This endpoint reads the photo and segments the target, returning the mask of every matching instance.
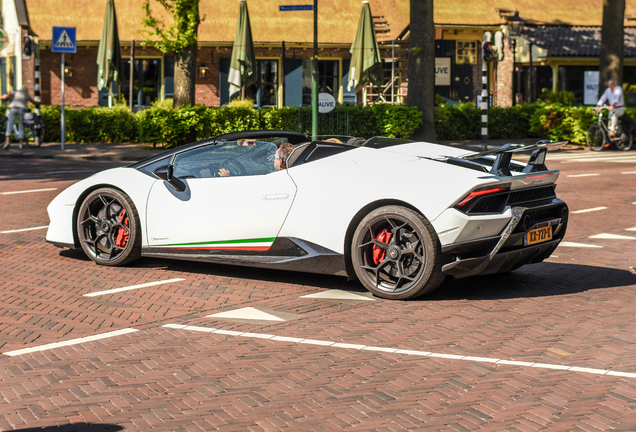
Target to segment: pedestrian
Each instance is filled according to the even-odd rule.
[[[11,99],[11,103],[9,105],[9,116],[6,124],[5,137],[5,142],[3,149],[8,149],[10,145],[10,139],[16,119],[18,120],[18,132],[19,148],[22,149],[24,145],[25,136],[24,119],[24,113],[27,111],[29,102],[36,104],[33,98],[29,95],[27,86],[23,86],[21,89],[4,95],[0,96],[1,100]]]
[[[606,101],[609,106],[609,112],[610,126],[609,124],[610,137],[614,137],[615,135],[618,118],[625,113],[625,105],[622,87],[621,86],[617,86],[614,80],[610,79],[608,82],[608,87],[604,92],[597,104],[595,110],[599,109]]]

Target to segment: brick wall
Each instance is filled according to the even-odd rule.
[[[493,105],[502,107],[508,107],[512,106],[512,72],[513,60],[512,49],[509,38],[505,38],[505,57],[503,61],[497,63],[495,92]]]
[[[98,106],[97,75],[97,46],[87,47],[79,45],[77,54],[65,54],[65,62],[72,67],[72,76],[65,79],[65,104],[77,106]],[[212,47],[200,46],[197,51],[197,79],[195,91],[195,102],[208,106],[220,106],[219,77],[220,58],[231,58],[231,47]],[[48,49],[40,49],[41,68],[42,103],[46,104],[61,105],[61,54],[52,52]],[[310,59],[313,53],[312,49],[295,47],[287,45],[286,50],[286,58]],[[23,79],[33,95],[33,75],[34,63],[33,58],[29,61],[25,61]],[[282,48],[268,48],[256,46],[256,54],[258,58],[267,57],[281,58]],[[319,57],[335,57],[350,58],[349,49],[319,49]],[[140,48],[137,44],[135,52],[135,56],[161,56],[160,52],[153,48]],[[208,67],[208,76],[204,78],[198,78],[198,70],[201,65]],[[122,55],[127,57],[129,53],[129,47],[122,48]]]

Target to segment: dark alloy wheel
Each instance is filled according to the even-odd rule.
[[[366,289],[380,297],[390,299],[409,299],[432,291],[442,283],[444,276],[441,271],[442,263],[442,254],[436,233],[425,217],[410,209],[398,206],[385,206],[372,211],[361,221],[352,238],[351,252],[352,262],[357,276]]]
[[[139,258],[141,254],[141,234],[139,219],[136,208],[128,196],[118,190],[110,188],[101,188],[92,192],[84,200],[77,215],[77,233],[83,250],[92,260],[101,265],[115,266],[127,264]]]
[[[605,132],[596,124],[592,124],[588,129],[586,135],[586,142],[589,148],[594,151],[602,151],[607,140],[605,137]]]

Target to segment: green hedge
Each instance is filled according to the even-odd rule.
[[[216,108],[199,105],[172,108],[170,101],[162,101],[148,109],[132,114],[125,105],[118,105],[112,108],[92,107],[77,109],[70,107],[65,110],[66,140],[70,142],[128,142],[165,143],[169,146],[181,145],[195,139],[203,139],[229,132],[258,129],[275,129],[298,130],[307,133],[311,133],[311,108],[286,107],[280,108],[265,108],[259,111],[249,107],[237,106]],[[379,135],[409,138],[422,121],[417,108],[395,105],[375,105],[370,107],[354,106],[338,106],[332,116],[321,117],[320,135],[347,135],[345,126],[347,115],[349,120],[349,135],[368,137]],[[42,106],[41,112],[46,131],[46,141],[60,141],[61,110],[59,106]]]
[[[311,107],[264,108],[259,111],[248,107],[236,106],[232,107],[210,108],[198,105],[173,109],[169,100],[155,104],[152,108],[132,114],[126,106],[119,105],[112,108],[92,107],[66,110],[66,128],[67,142],[127,142],[164,143],[170,146],[180,145],[195,139],[203,139],[230,132],[253,129],[298,130],[307,133],[311,133]],[[549,104],[541,101],[532,104],[525,104],[507,108],[491,107],[488,112],[488,138],[493,139],[548,138],[557,141],[566,140],[576,144],[585,144],[585,132],[594,119],[591,107],[571,107],[557,102]],[[368,137],[377,135],[409,138],[421,123],[421,116],[416,108],[399,105],[378,104],[373,106],[337,106],[332,116],[321,117],[319,124],[319,135],[346,135],[345,125],[348,118],[350,136]],[[481,120],[481,111],[471,104],[449,105],[435,106],[435,127],[438,140],[468,140],[480,138]],[[60,140],[60,106],[42,106],[41,111],[46,130],[46,140],[56,142]],[[636,118],[636,108],[628,108],[627,115]]]

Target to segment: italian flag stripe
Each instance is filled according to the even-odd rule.
[[[240,250],[267,250],[271,246],[275,239],[276,238],[262,238],[260,239],[253,239],[231,240],[221,241],[203,242],[176,244],[169,244],[152,246],[152,247],[169,248],[200,249],[217,249]]]

